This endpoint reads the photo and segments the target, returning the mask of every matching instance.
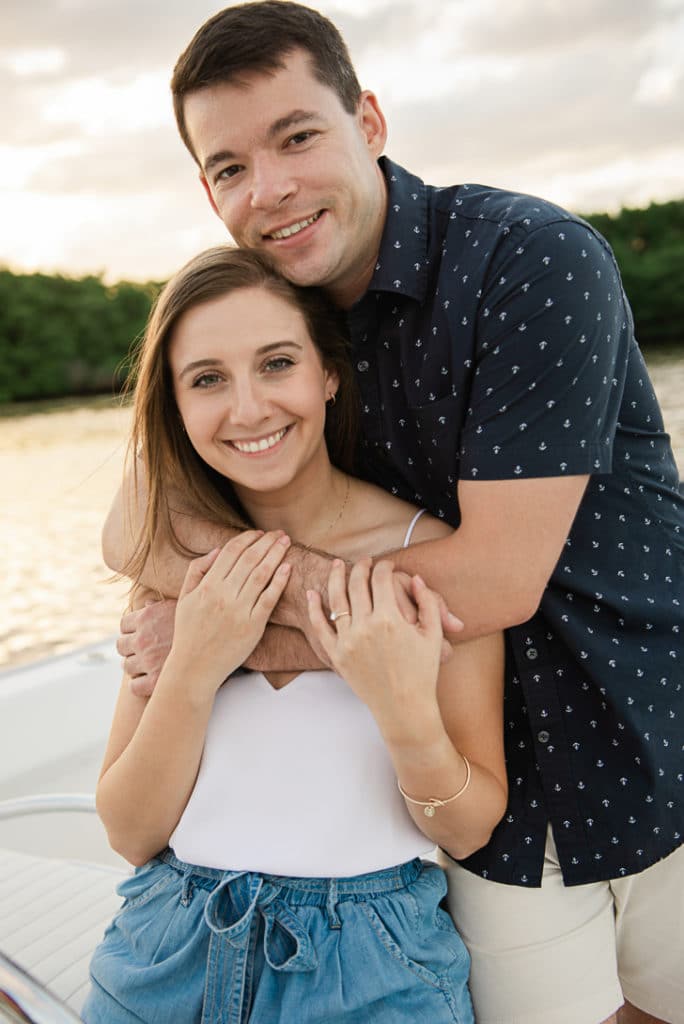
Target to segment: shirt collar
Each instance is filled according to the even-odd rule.
[[[428,187],[419,179],[385,157],[381,157],[379,163],[386,180],[388,191],[387,215],[377,262],[368,290],[398,293],[421,301],[425,298],[427,285],[428,245]]]

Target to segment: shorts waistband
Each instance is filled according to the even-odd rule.
[[[279,888],[312,895],[319,894],[323,904],[333,896],[340,898],[347,896],[372,896],[399,890],[411,885],[420,875],[424,865],[419,857],[402,864],[357,876],[329,878],[303,878],[262,873],[219,869],[186,863],[175,856],[172,850],[168,848],[157,855],[156,859],[161,860],[182,875],[197,880],[202,879],[219,882],[228,877],[243,874],[262,878],[266,882]]]

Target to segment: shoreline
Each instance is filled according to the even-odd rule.
[[[7,497],[0,510],[0,534],[5,540],[5,612],[0,628],[0,671],[117,635],[120,616],[127,600],[128,584],[124,581],[108,582],[112,575],[100,558],[100,534],[102,525],[122,475],[131,410],[117,398],[71,399],[0,409],[0,469]],[[649,369],[664,413],[666,429],[670,432],[681,476],[684,472],[684,354],[646,353]]]

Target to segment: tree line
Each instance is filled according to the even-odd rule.
[[[161,282],[106,284],[99,275],[76,278],[38,273],[21,275],[0,268],[0,403],[42,398],[116,392],[126,377],[130,349],[143,332],[152,302],[161,287]],[[635,318],[638,339],[642,347],[680,346],[684,352],[684,199],[650,205],[644,209],[623,209],[617,215],[593,214],[586,218],[605,236],[615,253]]]

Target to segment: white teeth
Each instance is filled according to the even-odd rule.
[[[289,237],[298,233],[306,227],[312,224],[320,217],[320,212],[307,219],[271,233],[270,237],[277,240]]]
[[[286,432],[286,427],[280,431],[258,441],[232,441],[232,443],[237,450],[244,453],[254,453],[267,450],[277,444],[284,436]]]

